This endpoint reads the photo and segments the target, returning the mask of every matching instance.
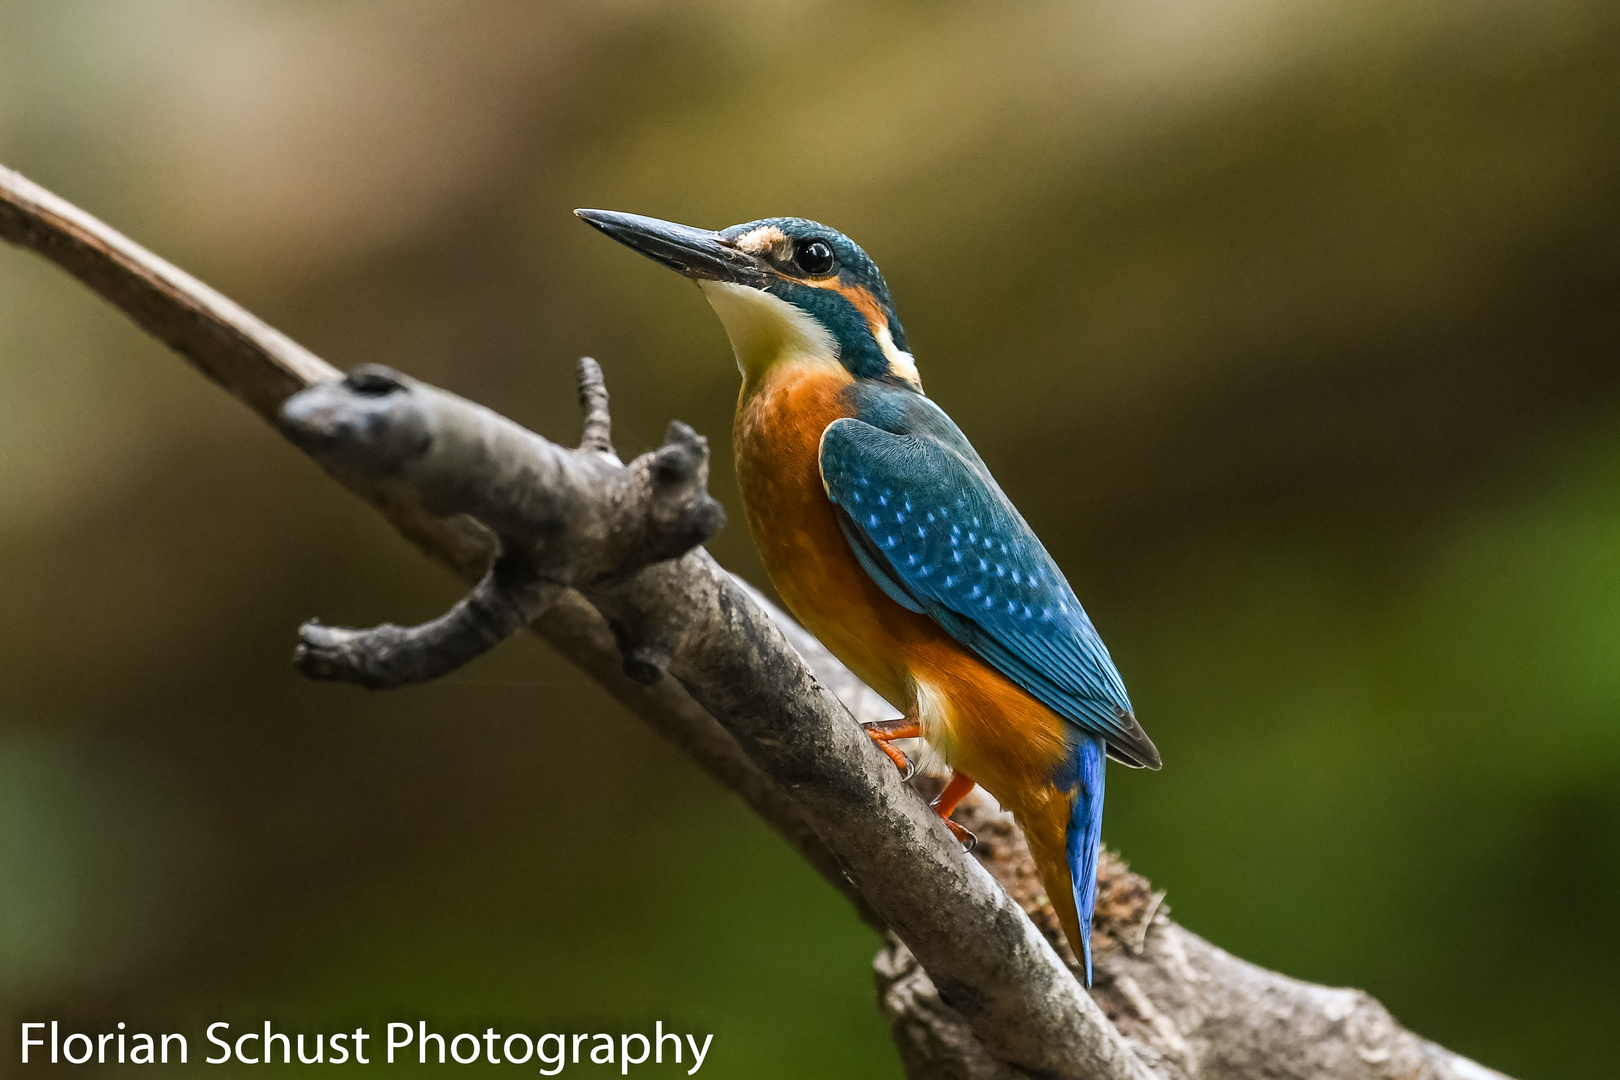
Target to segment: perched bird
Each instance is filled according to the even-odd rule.
[[[1134,767],[1159,768],[1161,756],[1135,719],[1125,687],[1103,643],[1061,571],[954,422],[924,392],[884,280],[867,253],[841,233],[808,219],[770,218],[714,232],[632,214],[582,209],[575,213],[607,235],[696,281],[725,326],[743,378],[734,431],[736,464],[750,527],[774,586],[790,611],[857,675],[905,715],[866,727],[903,772],[910,764],[890,740],[922,736],[954,772],[934,808],[964,843],[972,838],[948,816],[977,781],[1012,812],[1025,834],[1070,944],[1091,978],[1090,927],[1096,899],[1105,755]]]

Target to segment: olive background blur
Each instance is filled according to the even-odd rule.
[[[0,6],[0,157],[238,300],[340,367],[381,361],[471,397],[562,441],[577,437],[573,360],[588,352],[606,367],[621,451],[642,452],[678,417],[710,436],[730,524],[711,546],[724,563],[762,585],[728,462],[737,377],[720,324],[688,283],[576,222],[575,205],[624,209],[712,227],[779,213],[814,217],[852,234],[885,269],[930,394],[957,418],[1065,569],[1107,640],[1167,764],[1157,775],[1112,770],[1105,839],[1168,893],[1176,918],[1238,955],[1305,979],[1367,988],[1419,1033],[1525,1078],[1609,1076],[1620,979],[1620,8],[1582,0],[970,4],[619,0],[606,3],[13,0]],[[311,1032],[425,1017],[439,1030],[636,1030],[656,1020],[716,1036],[703,1077],[898,1077],[868,970],[877,939],[745,809],[535,640],[516,640],[439,684],[382,694],[301,681],[288,662],[299,621],[414,622],[443,610],[459,587],[242,408],[52,265],[4,247],[0,262],[0,993],[8,1072],[21,1019],[176,1031],[215,1018]]]

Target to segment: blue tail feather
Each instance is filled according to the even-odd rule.
[[[1068,780],[1074,785],[1074,802],[1066,835],[1066,852],[1079,920],[1087,987],[1092,984],[1091,927],[1097,896],[1097,874],[1104,795],[1105,741],[1097,736],[1081,736],[1072,750]]]

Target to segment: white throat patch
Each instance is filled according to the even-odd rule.
[[[698,284],[724,326],[745,381],[758,377],[778,363],[789,360],[809,363],[838,365],[838,346],[834,337],[814,318],[796,306],[761,290],[728,282],[700,280]]]

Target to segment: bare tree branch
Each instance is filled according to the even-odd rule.
[[[466,514],[493,532],[497,554],[480,583],[451,612],[420,627],[381,626],[364,632],[306,624],[295,660],[307,675],[358,682],[374,688],[435,678],[476,657],[529,624],[569,586],[601,591],[692,549],[716,532],[725,519],[723,509],[707,492],[707,441],[684,424],[672,423],[664,446],[625,466],[602,448],[606,443],[606,393],[594,363],[581,367],[588,413],[584,446],[577,452],[558,447],[493,412],[379,366],[365,366],[342,380],[318,383],[288,398],[279,412],[280,426],[289,439],[335,472],[416,495],[425,510],[439,518]],[[669,654],[645,641],[629,641],[620,633],[627,675],[647,685],[660,679]]]
[[[348,378],[238,307],[76,208],[10,172],[0,169],[0,235],[56,261],[274,423],[431,555],[479,585],[449,614],[419,628],[352,631],[305,627],[302,663],[314,673],[387,686],[451,669],[528,623],[756,810],[890,938],[877,963],[880,997],[912,1077],[1416,1077],[1469,1080],[1500,1076],[1404,1031],[1365,993],[1300,984],[1232,957],[1171,922],[1162,897],[1115,859],[1105,860],[1098,914],[1098,985],[1090,997],[1069,974],[1072,962],[1016,827],[981,797],[958,814],[981,838],[976,860],[966,855],[854,723],[893,713],[801,629],[696,547],[719,523],[704,484],[707,452],[696,433],[674,425],[664,447],[625,466],[612,453],[606,389],[594,361],[580,364],[585,433],[579,450],[563,449],[473,404],[383,369],[364,369]]]
[[[685,425],[673,424],[666,445],[624,466],[595,450],[561,448],[480,406],[397,374],[373,368],[296,393],[281,406],[281,427],[296,444],[331,469],[417,495],[430,514],[468,514],[496,533],[502,561],[518,560],[555,588],[575,587],[609,620],[631,679],[652,684],[668,669],[796,804],[876,913],[915,953],[983,1042],[997,1056],[1039,1076],[1145,1077],[1147,1073],[1020,909],[909,790],[841,703],[823,688],[773,620],[697,545],[719,524],[720,514],[706,492],[707,445]],[[394,627],[347,633],[338,649],[321,650],[321,670],[371,684],[403,655],[420,658],[425,642],[448,640],[447,626],[466,626],[455,614],[408,632]],[[459,656],[490,638],[486,621],[453,639]],[[304,638],[305,657],[330,633],[321,628],[319,639]]]

